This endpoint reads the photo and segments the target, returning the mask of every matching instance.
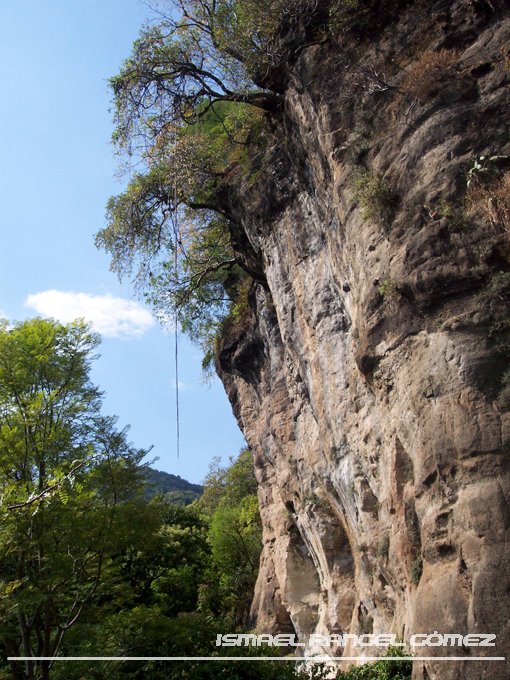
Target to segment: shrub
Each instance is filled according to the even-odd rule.
[[[391,279],[387,279],[382,281],[378,287],[379,294],[385,298],[391,298],[395,296],[398,291],[398,287],[396,282]]]
[[[498,398],[499,405],[505,410],[510,409],[510,369],[508,369],[503,375],[501,382],[501,387]]]
[[[443,49],[436,52],[432,51],[426,51],[422,53],[420,57],[411,67],[407,73],[404,81],[402,85],[402,91],[410,95],[414,98],[422,102],[436,94],[439,86],[439,75],[458,64],[460,53],[456,50],[449,50]]]
[[[470,212],[478,212],[492,227],[501,229],[510,233],[510,171],[497,176],[493,176],[486,180],[480,178],[474,183],[470,184],[466,198],[467,207]]]
[[[411,568],[411,579],[413,584],[418,585],[422,575],[423,569],[423,561],[421,555],[412,561]]]
[[[385,660],[375,662],[351,667],[347,672],[341,672],[336,676],[337,680],[410,680],[412,672],[412,662],[408,660],[402,660],[398,658],[405,655],[401,648],[390,647],[387,652]],[[387,660],[389,656],[392,660]]]
[[[361,209],[363,217],[373,221],[382,226],[385,230],[389,229],[393,221],[398,203],[398,196],[390,187],[386,180],[380,175],[371,170],[365,170],[356,174],[353,185],[354,187],[354,197]]]
[[[354,11],[359,9],[361,3],[360,0],[333,0],[330,5],[329,10],[329,15],[328,28],[333,34],[337,34],[343,31],[348,23],[353,20]]]
[[[369,123],[361,122],[354,127],[345,156],[346,160],[355,165],[359,165],[364,157],[370,149],[374,132],[373,127]]]
[[[438,208],[438,212],[441,218],[445,218],[447,220],[449,228],[453,231],[462,231],[468,227],[468,221],[465,210],[463,205],[442,200],[439,204]]]

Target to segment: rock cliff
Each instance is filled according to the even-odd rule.
[[[283,96],[283,109],[268,116],[264,132],[265,150],[253,156],[249,178],[233,170],[222,199],[235,221],[231,232],[239,259],[254,278],[244,319],[225,330],[218,353],[218,369],[240,425],[254,454],[264,530],[264,545],[253,610],[259,630],[297,632],[394,632],[407,641],[412,633],[497,633],[497,648],[461,648],[456,654],[478,656],[509,655],[510,566],[506,550],[510,539],[509,478],[510,432],[510,240],[510,10],[495,0],[348,3],[353,7],[327,19],[339,24],[332,33],[323,32],[320,16],[281,35],[291,54],[274,87]],[[507,678],[510,672],[503,662],[414,662],[414,678]],[[419,649],[420,654],[444,655],[452,649]]]

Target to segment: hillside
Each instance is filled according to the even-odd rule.
[[[151,468],[147,468],[145,473],[146,481],[146,488],[145,497],[149,499],[158,494],[162,495],[167,499],[177,504],[188,505],[202,495],[204,488],[200,485],[191,483],[177,475],[157,470]]]

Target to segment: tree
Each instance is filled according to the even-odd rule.
[[[111,268],[121,276],[134,276],[135,284],[164,319],[176,314],[183,330],[207,349],[236,304],[240,293],[250,276],[236,257],[231,239],[233,219],[220,197],[219,187],[227,174],[246,163],[249,143],[265,138],[261,133],[264,116],[281,108],[281,65],[293,48],[279,39],[279,29],[301,20],[310,21],[318,7],[317,0],[169,0],[158,4],[159,21],[145,27],[118,75],[110,80],[113,93],[115,128],[113,139],[117,149],[136,169],[124,193],[110,199],[107,208],[107,225],[96,235],[96,244],[111,254]]]
[[[204,483],[204,495],[195,503],[209,520],[209,541],[216,578],[215,585],[202,592],[203,600],[207,594],[212,609],[216,608],[225,615],[229,614],[235,626],[246,626],[249,621],[249,613],[259,566],[259,561],[262,544],[262,529],[257,494],[257,483],[255,477],[251,451],[246,449],[226,468],[221,468],[217,460],[213,461],[210,471]],[[209,579],[210,585],[214,579]]]
[[[101,393],[90,381],[90,366],[100,339],[81,320],[65,326],[48,320],[34,319],[9,326],[6,322],[0,328],[0,490],[1,500],[0,557],[0,639],[8,656],[57,656],[67,633],[99,597],[107,597],[104,584],[111,573],[112,555],[133,540],[137,527],[126,521],[140,483],[140,462],[146,451],[136,450],[127,443],[125,430],[116,431],[114,418],[101,415]],[[15,678],[47,680],[52,662],[27,661],[24,665],[12,663],[12,672]]]
[[[159,525],[155,531],[146,533],[146,538],[143,545],[130,547],[119,559],[123,578],[130,585],[133,592],[133,600],[136,605],[157,605],[166,616],[174,616],[183,612],[191,612],[196,608],[198,591],[210,558],[210,549],[207,542],[207,526],[194,506],[179,506],[158,498],[151,502],[151,506],[159,521]]]

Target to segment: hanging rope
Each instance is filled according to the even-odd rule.
[[[175,374],[176,411],[176,442],[177,458],[180,459],[180,425],[179,390],[179,379],[178,360],[179,356],[178,347],[178,341],[179,337],[178,328],[178,313],[177,302],[175,299],[174,306],[174,320]],[[177,275],[178,261],[178,248],[179,236],[177,210],[177,195],[176,184],[174,188],[172,219],[174,243],[174,267],[175,275]]]

